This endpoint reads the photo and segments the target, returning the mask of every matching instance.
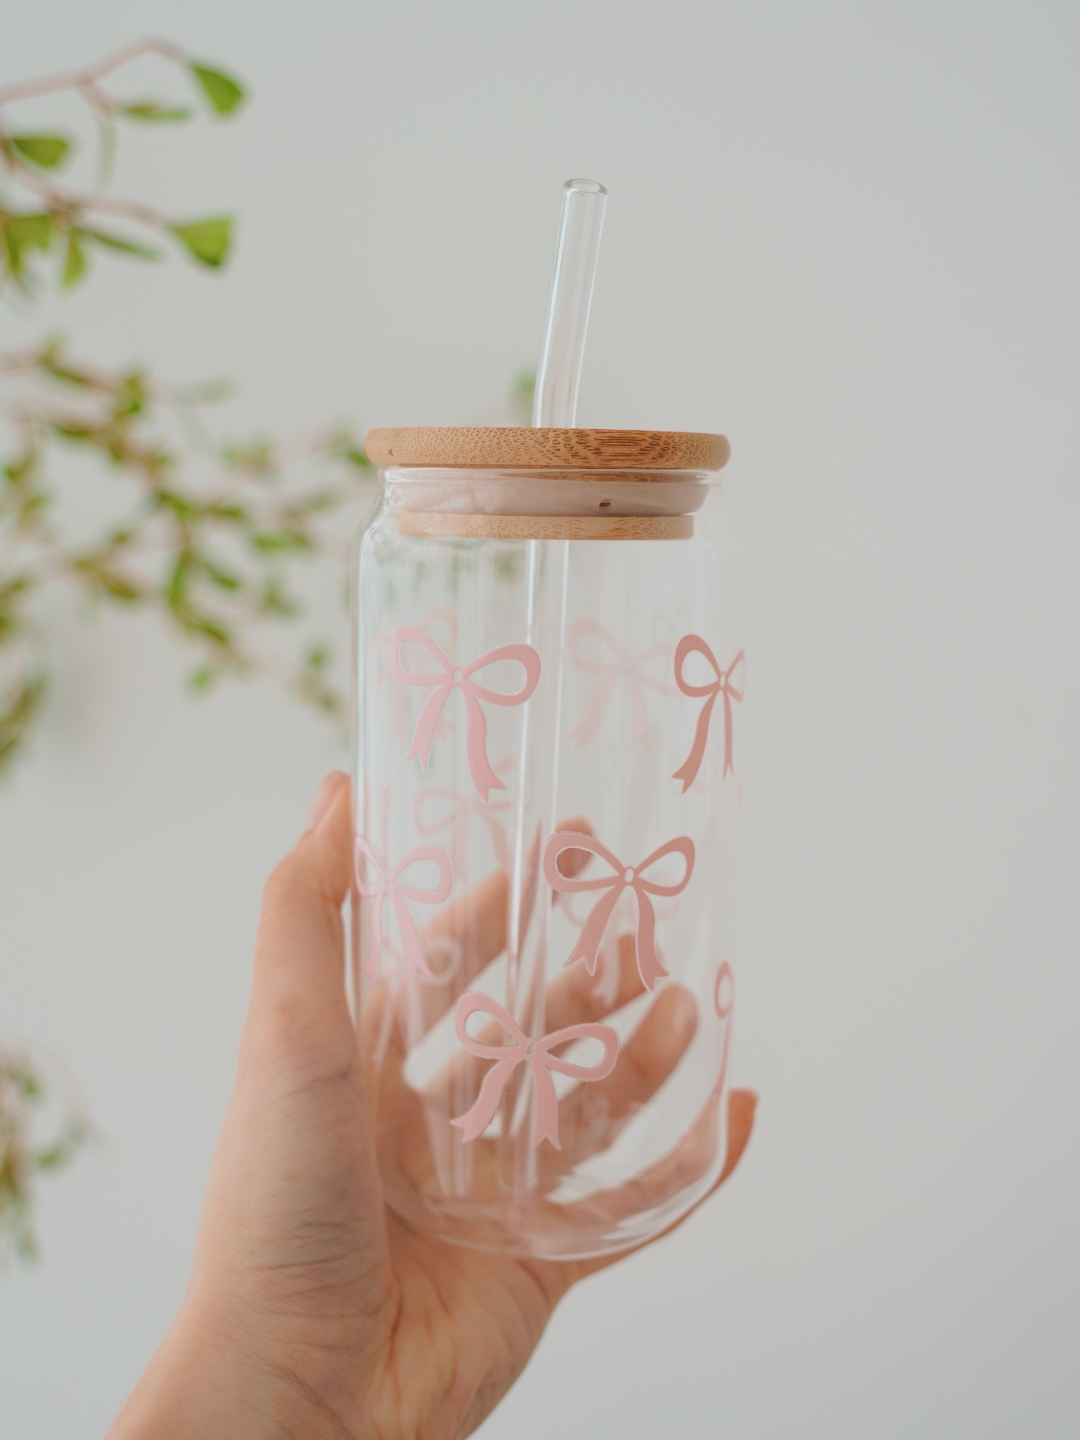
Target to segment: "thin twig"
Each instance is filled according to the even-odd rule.
[[[148,37],[111,53],[95,64],[85,68],[0,87],[0,107],[19,101],[73,89],[83,91],[94,90],[102,79],[134,60],[146,54],[157,54],[178,64],[187,64],[188,56],[177,45],[158,37]]]

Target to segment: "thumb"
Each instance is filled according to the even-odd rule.
[[[348,775],[333,771],[324,781],[312,807],[308,828],[289,855],[274,869],[265,889],[256,945],[251,1014],[259,1029],[266,1024],[298,1034],[317,1029],[322,1044],[334,1034],[355,1046],[345,987],[345,945],[341,908],[349,888],[351,868],[351,796]]]

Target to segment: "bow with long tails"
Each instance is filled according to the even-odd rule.
[[[365,837],[356,837],[354,856],[354,881],[358,894],[373,901],[370,952],[364,971],[373,982],[379,975],[383,950],[382,919],[383,903],[387,896],[391,899],[398,924],[410,978],[419,970],[430,975],[413,920],[405,902],[409,900],[432,904],[440,903],[448,898],[453,882],[450,860],[442,849],[434,846],[419,847],[407,853],[391,867],[382,867]],[[431,861],[440,871],[440,881],[434,889],[420,889],[402,884],[399,878],[410,865],[422,861]],[[361,876],[361,858],[365,859],[375,875],[374,883],[365,883]]]
[[[739,650],[726,672],[720,668],[710,647],[701,637],[689,633],[680,640],[676,649],[674,666],[676,683],[681,692],[690,697],[707,697],[698,718],[694,742],[688,759],[672,777],[683,781],[683,794],[689,789],[697,775],[704,756],[712,711],[718,696],[722,694],[724,703],[725,738],[723,778],[733,767],[733,724],[732,701],[741,702],[743,698],[742,678],[738,685],[732,682],[735,671],[745,661],[745,651]],[[683,677],[683,668],[687,656],[695,652],[702,654],[715,672],[716,680],[703,686],[690,685]]]
[[[634,892],[638,909],[636,940],[637,963],[642,984],[650,991],[668,972],[660,961],[655,949],[655,913],[649,895],[676,896],[685,889],[693,873],[695,854],[694,842],[686,836],[674,839],[661,846],[635,867],[628,867],[594,837],[580,832],[563,831],[553,834],[545,847],[543,869],[546,880],[553,890],[565,892],[608,891],[593,906],[581,929],[573,950],[565,966],[584,958],[588,973],[594,974],[597,963],[597,952],[607,924],[623,891],[629,888]],[[558,870],[557,857],[566,850],[584,850],[603,859],[615,873],[610,876],[590,879],[569,879]],[[682,854],[686,872],[676,885],[663,885],[646,879],[643,873],[657,861],[672,853]]]
[[[526,1035],[507,1011],[489,996],[468,991],[459,998],[455,1013],[456,1033],[461,1044],[475,1056],[498,1061],[485,1074],[477,1100],[467,1112],[450,1123],[463,1131],[464,1141],[474,1141],[494,1118],[510,1075],[519,1064],[528,1063],[532,1074],[534,1097],[534,1118],[531,1148],[536,1148],[544,1138],[561,1150],[558,1129],[558,1104],[552,1070],[582,1081],[597,1081],[607,1076],[615,1066],[619,1047],[619,1035],[612,1027],[600,1024],[577,1024],[536,1039]],[[593,1066],[575,1065],[550,1053],[553,1048],[577,1039],[596,1039],[605,1049],[601,1060]],[[512,1038],[511,1045],[489,1045],[475,1039],[466,1030],[471,1015],[483,1012],[499,1023]]]
[[[394,672],[392,658],[394,635],[392,631],[383,631],[375,636],[371,646],[375,686],[391,685],[391,712],[390,719],[391,735],[394,741],[402,737],[404,726],[404,688]],[[439,624],[444,625],[448,639],[448,649],[456,649],[457,619],[453,606],[441,605],[431,610],[420,623],[426,629]]]
[[[720,1070],[718,1079],[711,1094],[713,1098],[719,1098],[722,1093],[726,1075],[729,1053],[734,997],[734,983],[732,970],[730,964],[724,960],[718,970],[714,990],[714,1004],[716,1012],[723,1023],[723,1033]]]
[[[613,690],[622,678],[627,682],[630,708],[631,726],[630,745],[632,749],[647,745],[649,724],[646,687],[663,694],[666,684],[648,675],[643,668],[647,663],[670,655],[670,646],[658,646],[633,656],[626,654],[606,628],[590,617],[583,617],[574,622],[570,629],[568,648],[571,660],[579,672],[597,677],[589,707],[583,721],[570,732],[577,748],[581,748],[593,738],[603,721]],[[582,642],[594,635],[611,657],[610,661],[592,659],[582,652]]]
[[[427,770],[429,752],[439,718],[452,690],[459,687],[465,699],[467,710],[467,757],[472,780],[482,799],[486,801],[489,791],[507,789],[490,765],[486,749],[487,723],[480,701],[503,706],[517,706],[530,698],[539,680],[541,664],[538,652],[528,644],[510,644],[490,650],[466,666],[455,666],[428,634],[418,627],[400,626],[395,630],[392,654],[393,671],[405,685],[435,687],[420,715],[406,760],[418,755],[423,771]],[[513,660],[525,670],[526,683],[520,691],[508,695],[482,687],[470,678],[474,672],[502,660]],[[401,661],[402,646],[412,641],[425,648],[439,663],[440,673],[424,674],[405,669]]]

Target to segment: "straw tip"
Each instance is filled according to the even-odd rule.
[[[606,188],[598,182],[586,179],[570,179],[564,183],[563,191],[574,193],[607,195]]]

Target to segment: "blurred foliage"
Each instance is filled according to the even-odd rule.
[[[49,644],[40,609],[46,587],[65,585],[93,600],[153,613],[192,648],[191,686],[204,691],[223,676],[269,673],[325,714],[341,714],[344,698],[330,681],[330,646],[318,636],[306,636],[292,661],[263,643],[267,622],[296,621],[305,609],[294,582],[297,563],[344,556],[328,522],[369,490],[356,482],[372,473],[362,449],[349,433],[331,427],[296,445],[267,440],[221,445],[211,439],[203,419],[205,406],[224,393],[222,387],[167,386],[141,368],[113,369],[79,360],[57,339],[28,348],[0,350],[0,416],[7,449],[0,449],[0,772],[17,757],[40,714],[49,676]],[[108,191],[119,124],[158,125],[186,121],[194,113],[188,105],[157,98],[125,100],[104,89],[104,79],[140,56],[156,55],[181,68],[214,118],[235,115],[246,95],[239,81],[161,40],[136,44],[83,71],[0,88],[0,283],[31,299],[38,294],[50,264],[61,290],[85,280],[93,251],[141,261],[161,258],[154,236],[173,241],[200,266],[218,268],[229,259],[232,217],[179,219]],[[57,178],[77,148],[69,135],[22,131],[10,117],[15,102],[68,92],[81,96],[98,124],[97,188],[80,191]],[[121,481],[95,535],[74,541],[61,521],[61,493],[50,478],[73,450]]]
[[[35,1119],[49,1097],[45,1081],[27,1051],[6,1048],[0,1041],[0,1266],[6,1265],[13,1256],[28,1261],[38,1256],[38,1244],[33,1224],[32,1203],[37,1175],[60,1169],[68,1163],[91,1132],[87,1120],[76,1112],[65,1116],[57,1136],[44,1146],[34,1141]]]
[[[104,88],[105,79],[140,57],[155,54],[186,72],[194,89],[215,117],[234,115],[246,98],[242,85],[225,73],[193,60],[171,43],[153,38],[130,46],[83,70],[0,87],[0,174],[7,183],[0,197],[0,288],[9,282],[30,293],[46,256],[56,259],[59,283],[68,289],[86,277],[88,253],[96,247],[147,260],[160,259],[160,252],[145,241],[149,233],[177,242],[193,258],[206,266],[219,267],[228,256],[232,235],[232,217],[185,219],[169,216],[144,203],[109,193],[119,125],[125,122],[140,125],[184,122],[193,116],[192,108],[155,99],[123,100]],[[98,186],[88,191],[63,182],[58,176],[76,150],[74,139],[62,134],[21,131],[10,117],[10,108],[18,102],[69,92],[84,100],[98,126]],[[123,223],[123,234],[100,226],[100,217]]]
[[[340,519],[345,506],[370,499],[370,486],[356,483],[373,473],[362,449],[347,432],[330,427],[294,445],[263,438],[241,444],[216,444],[204,422],[205,407],[225,393],[222,386],[171,387],[140,367],[114,369],[79,359],[57,338],[18,348],[0,348],[0,774],[21,753],[43,708],[51,669],[45,598],[59,586],[96,602],[152,613],[191,650],[190,685],[203,692],[225,675],[270,674],[326,715],[342,714],[343,698],[331,681],[331,648],[319,636],[305,635],[292,660],[264,641],[276,624],[300,620],[305,610],[297,586],[297,566],[323,558],[344,569]],[[40,297],[50,278],[64,292],[88,279],[95,255],[144,262],[160,260],[170,245],[200,267],[218,269],[228,261],[234,235],[231,216],[174,216],[109,190],[121,126],[156,127],[186,122],[196,113],[190,104],[166,98],[122,98],[105,87],[106,79],[140,57],[157,56],[185,73],[194,96],[214,118],[233,116],[246,99],[241,82],[163,40],[136,43],[81,71],[0,87],[0,288],[24,307]],[[0,1258],[36,1255],[32,1210],[35,1177],[66,1164],[89,1132],[84,1119],[68,1119],[54,1144],[34,1148],[34,1124],[46,1092],[30,1057],[0,1049]],[[81,189],[64,178],[78,147],[75,136],[20,126],[12,116],[20,102],[73,93],[85,103],[97,127],[95,184]],[[96,469],[105,479],[103,511],[89,537],[73,538],[62,511],[73,490],[97,482]]]
[[[511,403],[515,412],[516,423],[526,427],[531,426],[535,391],[536,373],[534,369],[518,373],[513,386],[511,396]]]

